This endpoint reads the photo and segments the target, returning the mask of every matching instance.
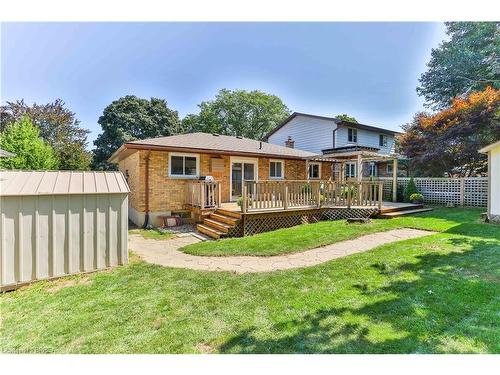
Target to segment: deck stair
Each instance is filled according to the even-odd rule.
[[[415,204],[413,205],[405,205],[394,207],[388,207],[382,208],[381,213],[376,217],[383,218],[390,218],[424,212],[431,211],[434,209],[432,208],[424,208],[424,204]]]
[[[241,218],[241,214],[240,213],[222,209],[217,209],[208,215],[203,217],[203,222],[197,225],[197,230],[202,233],[214,239],[219,239],[227,236],[230,231],[238,224]]]

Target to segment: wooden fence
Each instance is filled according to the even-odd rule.
[[[438,204],[452,204],[456,206],[483,207],[487,207],[488,191],[488,181],[487,177],[451,178],[441,178],[419,177],[414,179],[417,189],[424,197],[425,203]],[[392,197],[392,178],[382,178],[378,179],[383,182],[383,193],[384,199],[390,200]],[[397,177],[398,188],[404,190],[407,186],[410,178],[404,177]]]
[[[292,210],[298,208],[315,208],[337,206],[344,206],[348,208],[352,206],[376,206],[380,209],[382,205],[382,189],[383,183],[378,181],[351,182],[339,183],[328,181],[317,181],[286,180],[282,181],[249,181],[244,183],[243,192],[242,212],[267,210],[272,209]]]

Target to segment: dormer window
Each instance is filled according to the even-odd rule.
[[[353,143],[357,143],[357,129],[349,128],[348,128],[348,142]]]
[[[387,147],[387,135],[381,134],[379,136],[379,146],[383,147]]]

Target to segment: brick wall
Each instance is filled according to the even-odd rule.
[[[174,178],[168,176],[169,153],[162,151],[153,151],[139,150],[118,163],[118,167],[128,178],[128,183],[131,190],[129,197],[129,205],[139,212],[145,212],[145,176],[146,156],[150,154],[149,171],[149,208],[151,212],[165,212],[184,209],[186,185],[192,179]],[[205,154],[200,154],[200,174],[204,176],[211,175],[222,184],[221,198],[223,202],[228,202],[230,198],[230,157],[225,155]],[[306,162],[302,160],[290,160],[285,161],[285,179],[292,180],[307,180]],[[259,180],[269,180],[269,158],[259,158],[258,165],[258,174]],[[323,162],[321,179],[331,179],[331,163]]]

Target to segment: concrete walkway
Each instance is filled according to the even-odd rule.
[[[278,270],[283,270],[313,266],[338,258],[370,250],[381,245],[407,239],[411,239],[434,234],[434,232],[405,228],[370,234],[351,240],[344,241],[298,253],[265,257],[259,256],[227,256],[223,257],[205,256],[196,256],[177,251],[180,247],[201,241],[193,235],[187,235],[166,241],[146,239],[139,235],[129,235],[129,248],[147,262],[170,267],[209,271],[228,271],[237,273],[268,272]]]

